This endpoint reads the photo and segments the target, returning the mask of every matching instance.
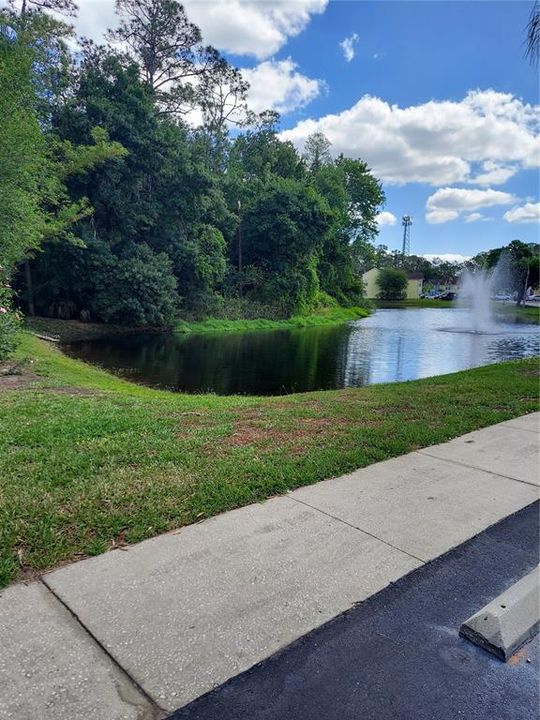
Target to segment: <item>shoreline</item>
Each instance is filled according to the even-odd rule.
[[[5,532],[0,544],[0,587],[68,562],[189,525],[199,520],[431,445],[538,409],[538,358],[506,362],[414,381],[373,385],[355,389],[317,391],[277,397],[193,395],[148,388],[110,374],[103,369],[66,356],[59,347],[25,332],[13,362],[19,362],[18,386],[0,390],[0,477],[5,499],[2,510]]]

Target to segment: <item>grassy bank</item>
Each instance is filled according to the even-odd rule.
[[[497,312],[503,316],[525,322],[540,324],[540,307],[526,306],[517,306],[514,304],[498,305]]]
[[[0,583],[4,584],[65,562],[140,540],[227,510],[462,434],[468,431],[537,409],[538,367],[537,359],[506,363],[420,381],[337,391],[308,393],[276,398],[197,396],[181,395],[132,385],[99,369],[62,355],[56,346],[26,334],[17,357],[26,363],[27,373],[17,378],[17,385],[0,391]]]
[[[377,308],[447,308],[455,306],[455,302],[433,299],[429,299],[424,299],[390,300],[373,300],[374,303]]]
[[[187,333],[232,332],[296,328],[331,325],[342,323],[366,317],[371,313],[368,309],[359,307],[346,308],[338,307],[329,307],[309,315],[298,315],[288,319],[280,320],[258,319],[248,320],[242,319],[238,320],[210,319],[198,322],[179,321],[175,326],[176,332]]]

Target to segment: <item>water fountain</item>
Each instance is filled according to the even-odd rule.
[[[489,273],[485,271],[478,271],[474,273],[466,270],[461,277],[459,299],[461,304],[469,310],[468,315],[469,331],[475,333],[490,333],[494,331],[494,322],[491,304],[491,299],[493,288],[494,273]]]

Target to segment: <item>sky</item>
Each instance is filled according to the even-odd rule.
[[[365,160],[383,184],[387,201],[379,217],[379,241],[392,249],[401,247],[401,216],[412,215],[411,253],[431,256],[465,258],[518,238],[526,242],[539,241],[540,112],[538,74],[524,57],[525,28],[533,0],[415,0],[184,0],[187,16],[201,28],[205,43],[214,45],[235,65],[241,68],[251,85],[250,100],[254,110],[275,109],[281,113],[281,135],[302,151],[306,136],[320,129],[332,143],[331,152]],[[78,34],[100,40],[105,29],[115,25],[114,0],[78,0],[80,11],[75,23]]]

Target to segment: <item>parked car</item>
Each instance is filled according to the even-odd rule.
[[[438,299],[448,301],[452,301],[456,299],[457,295],[457,293],[449,291],[442,294],[438,297]]]

